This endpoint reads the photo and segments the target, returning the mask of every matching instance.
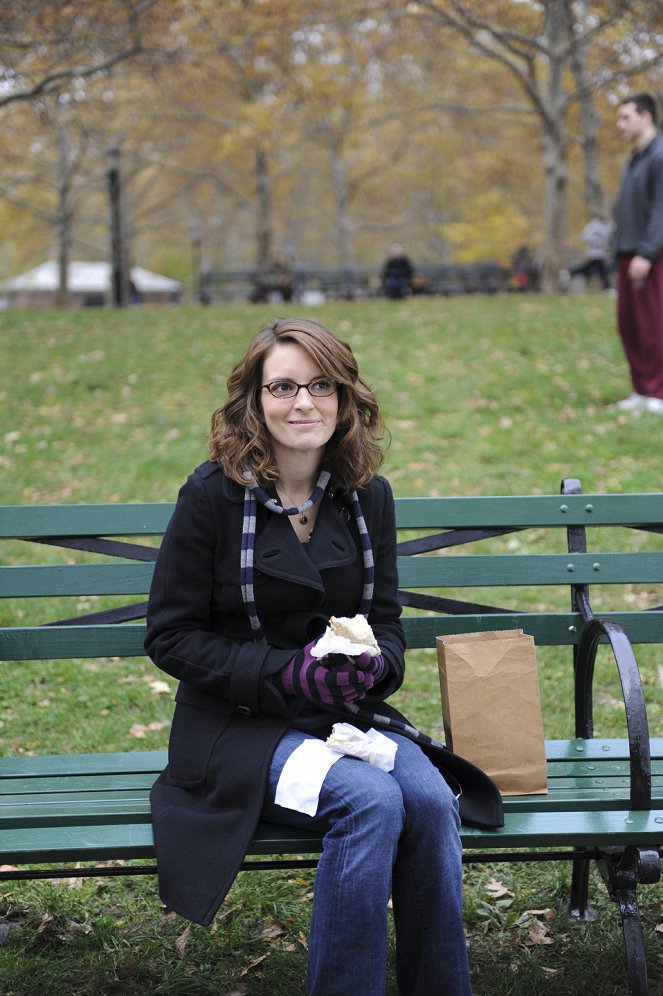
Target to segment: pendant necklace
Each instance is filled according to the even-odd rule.
[[[292,503],[295,510],[294,514],[298,514],[298,520],[300,524],[305,525],[309,522],[309,518],[305,511],[301,507],[296,505],[296,504],[289,494],[287,493],[283,487],[281,487],[282,494]],[[308,504],[306,501],[304,505]]]
[[[297,516],[300,524],[305,525],[310,521],[307,513],[322,497],[331,476],[329,470],[323,469],[321,472],[311,496],[300,505],[287,508],[280,502],[280,497],[274,498],[267,494],[263,487],[257,484],[249,485],[250,490],[258,501],[270,511],[288,516]],[[250,471],[245,471],[245,476],[250,477]],[[284,495],[290,500],[292,500],[284,490]]]

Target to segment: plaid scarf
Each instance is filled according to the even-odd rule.
[[[240,569],[240,579],[243,601],[252,628],[254,640],[258,642],[266,642],[256,607],[253,580],[253,569],[257,506],[258,502],[275,514],[290,516],[302,514],[316,504],[322,497],[331,476],[329,470],[323,469],[310,497],[299,507],[285,508],[257,483],[245,486]],[[365,520],[357,492],[355,489],[350,495],[363,553],[364,573],[362,598],[358,611],[367,617],[373,597],[375,572],[373,553]]]

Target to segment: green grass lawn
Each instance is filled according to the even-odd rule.
[[[399,495],[556,492],[561,476],[581,476],[585,490],[658,490],[661,485],[660,454],[663,418],[619,413],[609,405],[631,391],[614,324],[614,299],[598,295],[558,297],[534,296],[417,298],[402,302],[332,303],[314,313],[352,344],[364,374],[378,392],[392,437],[384,468]],[[1,502],[173,499],[182,478],[204,456],[209,415],[224,400],[226,376],[251,336],[274,311],[255,307],[56,311],[0,312],[0,358],[5,375],[0,392]]]
[[[392,439],[383,465],[397,495],[556,493],[562,477],[580,477],[585,491],[660,491],[663,424],[661,416],[619,413],[612,404],[631,390],[616,332],[612,297],[590,294],[565,297],[526,295],[327,304],[313,313],[351,343],[366,378],[378,391]],[[205,456],[209,414],[224,400],[227,375],[253,333],[275,313],[263,306],[0,312],[0,504],[173,500],[183,479]],[[302,993],[313,873],[240,875],[211,930],[163,914],[151,878],[0,885],[0,990],[8,996],[173,993],[211,993],[286,996]],[[472,866],[466,870],[466,920],[477,996],[530,996],[534,994],[613,996],[626,991],[618,918],[600,882],[594,881],[593,898],[601,914],[596,924],[572,924],[562,912],[570,871],[564,863],[538,866]],[[0,675],[0,730],[5,752],[165,747],[172,708],[171,695],[153,685],[159,675],[146,659],[3,665]],[[398,699],[415,722],[436,736],[442,733],[434,655],[418,651],[410,655],[408,680]],[[572,734],[569,669],[541,654],[547,735]],[[641,890],[653,996],[663,994],[663,936],[660,886]],[[597,734],[621,735],[624,720],[607,660],[597,674]],[[653,735],[661,735],[663,699],[661,651],[639,648]],[[10,600],[0,607],[0,624],[12,624],[18,609]],[[633,601],[655,593],[628,592]]]

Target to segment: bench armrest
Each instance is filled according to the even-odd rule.
[[[629,745],[630,773],[630,807],[639,810],[651,808],[651,762],[648,724],[644,694],[639,669],[631,643],[622,625],[612,620],[595,617],[588,621],[581,635],[576,657],[575,674],[575,705],[576,737],[588,739],[593,737],[592,688],[597,650],[602,640],[606,638],[611,647],[619,675],[625,707]]]

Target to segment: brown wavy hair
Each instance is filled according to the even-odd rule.
[[[314,361],[323,376],[338,383],[338,418],[336,430],[328,443],[325,456],[349,490],[365,486],[378,470],[383,458],[384,425],[375,394],[359,375],[357,363],[350,347],[322,324],[310,318],[280,318],[259,330],[228,378],[228,400],[212,413],[209,443],[209,458],[220,464],[228,476],[239,484],[247,484],[247,470],[253,479],[261,483],[276,482],[279,476],[270,435],[267,431],[262,410],[261,393],[264,359],[277,343],[294,343],[302,347]]]

